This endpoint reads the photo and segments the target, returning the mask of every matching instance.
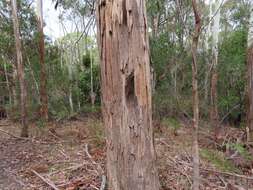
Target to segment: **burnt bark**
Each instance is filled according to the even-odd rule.
[[[113,1],[105,0],[99,0],[97,7],[97,17],[98,39],[100,51],[101,70],[103,119],[106,130],[107,156],[107,168],[109,183],[109,189],[116,190],[159,190],[158,174],[155,166],[156,156],[154,145],[152,122],[150,71],[149,49],[147,27],[146,9],[144,0],[117,0]]]
[[[15,42],[16,50],[18,75],[20,87],[20,96],[21,116],[21,122],[22,126],[21,133],[21,137],[28,137],[28,132],[27,115],[26,104],[27,92],[25,79],[24,64],[23,64],[21,40],[19,27],[19,23],[17,13],[17,4],[16,0],[11,0],[12,14],[14,33],[15,38]]]

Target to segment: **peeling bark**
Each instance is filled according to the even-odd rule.
[[[116,190],[159,190],[158,174],[155,166],[156,158],[153,139],[151,99],[150,69],[149,50],[147,27],[146,9],[144,0],[117,0],[113,1],[105,0],[99,0],[97,8],[97,17],[98,39],[100,51],[101,67],[103,116],[107,139],[107,168],[109,183],[109,189]]]

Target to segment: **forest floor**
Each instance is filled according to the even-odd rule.
[[[50,189],[79,190],[83,189],[88,190],[106,189],[105,164],[105,140],[101,120],[96,116],[86,117],[78,116],[73,119],[56,123],[50,123],[45,126],[39,122],[30,125],[31,137],[27,139],[18,138],[20,126],[5,119],[0,121],[0,190],[43,190]],[[213,132],[208,126],[201,127],[199,137],[201,164],[200,168],[201,174],[201,189],[210,190],[218,189],[239,190],[253,189],[253,177],[252,173],[253,153],[253,149],[251,144],[246,144],[242,142],[244,134],[242,130],[225,126],[221,133],[214,138]],[[184,190],[191,189],[192,160],[191,151],[192,135],[192,130],[189,123],[168,118],[160,122],[155,122],[155,143],[157,154],[158,167],[161,189],[166,190]]]

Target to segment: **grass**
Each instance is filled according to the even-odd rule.
[[[230,145],[229,143],[229,147],[233,150],[236,151],[245,159],[249,161],[252,161],[253,159],[251,155],[243,145],[244,144],[236,143],[231,143]]]
[[[103,129],[102,122],[99,120],[92,120],[91,118],[90,122],[89,120],[87,126],[91,136],[94,138],[94,144],[99,147],[103,145],[105,141],[104,131]]]
[[[200,153],[201,158],[208,161],[218,169],[225,172],[233,172],[240,173],[240,171],[231,161],[227,160],[223,152],[221,152],[216,150],[202,149],[201,148]]]
[[[163,118],[162,123],[162,124],[175,130],[179,129],[181,126],[178,120],[172,117],[167,117],[169,118]]]

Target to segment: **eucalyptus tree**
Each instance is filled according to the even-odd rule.
[[[17,12],[17,4],[16,0],[11,0],[12,13],[13,25],[15,41],[16,51],[17,66],[18,70],[18,75],[20,86],[20,96],[21,116],[21,122],[22,126],[21,133],[21,137],[28,137],[28,133],[27,114],[27,104],[26,100],[27,96],[27,91],[25,81],[25,76],[23,60],[22,51],[22,47],[20,34],[19,23]]]
[[[221,0],[215,0],[215,12],[213,25],[212,32],[212,56],[211,75],[211,90],[210,94],[211,102],[210,117],[212,125],[217,127],[219,121],[218,110],[217,88],[218,77],[218,73],[217,69],[218,65],[218,44],[219,40],[220,22],[220,16],[221,18],[220,12]]]
[[[40,110],[40,114],[43,119],[47,121],[48,119],[48,106],[47,87],[46,82],[47,78],[46,74],[45,55],[45,45],[44,41],[43,22],[43,5],[42,0],[37,0],[37,21],[39,36],[39,52],[40,70],[40,105],[41,103]]]
[[[195,22],[195,29],[193,35],[191,51],[192,53],[192,83],[193,113],[193,127],[194,131],[193,138],[193,190],[198,190],[199,188],[200,183],[199,164],[199,151],[198,140],[199,120],[199,98],[198,85],[198,81],[197,74],[198,76],[197,55],[197,51],[200,33],[201,31],[201,17],[198,6],[198,0],[192,0],[192,5],[194,14]]]
[[[155,154],[152,124],[151,83],[150,78],[150,70],[149,49],[145,0],[139,0],[111,1],[99,0],[97,7],[97,20],[99,52],[100,56],[102,93],[103,117],[106,132],[107,152],[107,168],[109,189],[118,190],[126,189],[127,190],[158,190],[159,186],[158,175],[155,164]]]
[[[43,30],[43,1],[41,0],[37,0],[37,21],[39,36],[39,52],[40,70],[40,105],[41,103],[40,113],[42,118],[47,121],[48,119],[48,106],[47,87],[46,82],[47,78],[46,74],[45,55],[44,33]]]
[[[247,66],[247,128],[246,126],[247,132],[247,140],[249,141],[253,139],[253,4],[252,2],[250,8],[251,12],[249,22],[248,41],[248,48],[247,53],[248,51]]]

